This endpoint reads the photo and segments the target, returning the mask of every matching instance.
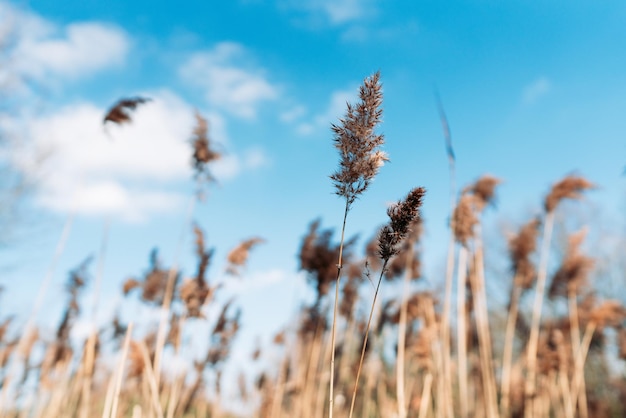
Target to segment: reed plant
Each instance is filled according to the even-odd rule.
[[[88,259],[70,272],[65,288],[65,304],[53,331],[36,325],[72,223],[70,216],[26,323],[13,316],[0,317],[0,417],[194,417],[229,418],[244,415],[230,410],[237,403],[252,417],[267,418],[367,417],[432,418],[471,417],[556,417],[560,418],[625,416],[626,380],[608,372],[626,358],[626,309],[616,295],[602,296],[596,279],[600,264],[587,245],[595,226],[592,221],[577,231],[566,228],[562,247],[552,237],[555,225],[566,224],[568,213],[562,201],[580,198],[595,185],[581,176],[570,175],[553,184],[543,200],[543,210],[508,237],[503,253],[508,253],[509,269],[500,275],[490,267],[495,251],[487,237],[484,212],[491,207],[501,180],[486,174],[457,193],[450,126],[438,98],[450,173],[449,246],[445,269],[431,277],[422,273],[422,205],[429,200],[424,188],[418,187],[387,209],[388,223],[381,228],[369,224],[374,237],[361,248],[357,238],[345,236],[348,213],[389,159],[383,150],[384,138],[379,131],[383,105],[381,76],[378,72],[364,79],[357,104],[348,104],[344,117],[332,127],[334,145],[339,154],[339,168],[329,177],[344,207],[339,238],[318,219],[306,226],[296,257],[315,298],[299,307],[296,318],[284,324],[269,345],[257,344],[251,360],[259,371],[237,375],[238,395],[231,395],[224,387],[233,377],[228,365],[241,328],[242,307],[236,299],[226,299],[222,289],[228,284],[214,279],[215,250],[210,246],[201,221],[193,222],[195,206],[207,199],[207,186],[214,181],[210,165],[222,156],[211,139],[209,121],[197,113],[196,125],[190,133],[190,177],[196,186],[183,220],[175,257],[166,264],[156,249],[149,254],[146,270],[123,281],[117,315],[99,329],[100,283],[106,263],[107,233],[102,240],[94,281]],[[248,260],[264,239],[253,233],[225,253],[227,279],[246,279]],[[137,97],[119,100],[103,117],[104,126],[133,124],[134,108],[151,105],[148,98]],[[194,270],[186,273],[179,263],[186,241],[193,241]],[[83,342],[70,338],[79,320],[86,317],[93,326]],[[160,314],[157,323],[142,320],[142,315],[123,315],[125,305]],[[84,314],[83,290],[92,281],[91,312]],[[165,366],[171,357],[187,366],[171,375]],[[497,285],[509,296],[502,302],[487,291]],[[188,339],[207,341],[204,351],[189,349]]]

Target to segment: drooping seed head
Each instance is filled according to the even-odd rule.
[[[544,206],[547,213],[553,212],[554,210],[563,199],[568,198],[575,199],[579,198],[583,190],[594,188],[593,184],[584,178],[579,176],[569,175],[559,182],[553,185],[552,189],[545,199]]]

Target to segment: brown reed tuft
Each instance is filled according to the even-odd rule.
[[[382,112],[382,87],[380,83],[380,73],[378,72],[365,80],[359,91],[360,102],[354,106],[348,103],[346,115],[341,119],[339,125],[332,124],[335,146],[339,151],[341,159],[339,169],[331,177],[338,195],[346,198],[349,207],[357,197],[366,190],[380,168],[388,159],[385,153],[378,148],[384,144],[384,136],[375,134],[375,129],[381,120]]]
[[[239,275],[240,271],[238,270],[245,265],[249,256],[249,252],[257,245],[266,242],[263,238],[258,237],[254,237],[243,241],[236,247],[229,252],[227,256],[227,260],[229,263],[226,272],[235,275]]]
[[[539,218],[535,218],[521,227],[517,235],[510,239],[508,244],[509,248],[509,254],[511,261],[513,271],[516,276],[516,281],[515,285],[525,290],[530,289],[533,285],[536,274],[536,270],[533,263],[530,259],[530,255],[536,250],[538,230],[541,222]]]
[[[149,260],[149,268],[142,280],[128,279],[125,284],[129,292],[136,286],[135,282],[140,283],[142,289],[141,300],[158,305],[162,305],[168,278],[170,272],[166,269],[162,268],[161,265],[158,254],[158,249],[154,248],[150,253]],[[177,282],[178,280],[178,273],[174,277]]]
[[[474,195],[466,193],[462,195],[453,213],[453,230],[456,240],[463,245],[467,245],[469,239],[474,238],[474,226],[478,223],[478,219],[473,208],[476,198]]]
[[[426,190],[422,187],[411,189],[404,201],[400,201],[388,208],[387,213],[390,219],[389,224],[383,227],[379,234],[379,255],[384,260],[388,260],[400,251],[399,246],[410,231],[411,227],[417,227],[416,221],[420,215],[420,210]]]
[[[73,352],[70,339],[70,333],[76,319],[80,313],[80,308],[78,300],[80,290],[85,286],[88,276],[88,268],[92,257],[88,257],[77,267],[70,272],[68,280],[66,284],[66,290],[69,296],[69,300],[60,323],[57,328],[55,341],[49,345],[44,356],[41,372],[43,380],[47,380],[49,375],[56,366],[61,363],[65,363],[71,359]]]
[[[551,372],[558,371],[561,366],[562,362],[560,354],[562,352],[561,348],[564,342],[563,333],[557,329],[549,329],[544,332],[543,338],[539,344],[537,354],[537,362],[539,373],[547,375]]]
[[[400,244],[397,256],[392,258],[388,264],[384,276],[388,280],[392,280],[399,277],[404,273],[408,266],[409,279],[414,280],[421,277],[421,261],[419,257],[419,253],[415,250],[415,245],[418,241],[423,231],[422,219],[418,217],[414,219],[409,228],[409,232],[405,238]]]
[[[209,287],[205,285],[203,286],[199,285],[197,280],[193,279],[186,279],[179,288],[180,298],[185,305],[186,311],[186,316],[194,318],[205,318],[201,311],[201,309],[209,295],[210,291]]]
[[[306,307],[302,310],[300,322],[298,329],[298,333],[301,338],[314,337],[319,332],[328,330],[328,322],[324,314],[320,312],[318,304],[317,302],[316,304],[310,307]]]
[[[321,220],[316,220],[310,224],[308,233],[303,240],[299,255],[300,263],[300,269],[310,273],[307,277],[316,287],[318,301],[327,294],[332,283],[336,280],[337,272],[337,262],[340,250],[340,245],[331,245],[333,229],[320,230]],[[355,241],[355,237],[344,244],[343,255],[345,263],[349,263],[351,258],[351,248]]]
[[[132,278],[128,278],[123,284],[123,289],[122,287],[123,295],[126,296],[135,288],[141,287],[141,283],[137,280]]]
[[[626,318],[626,309],[618,300],[606,300],[599,306],[590,311],[589,320],[595,323],[598,329],[601,329],[607,327],[617,328],[622,326],[624,321]]]
[[[283,331],[276,333],[273,338],[273,343],[276,345],[284,345],[286,340],[286,333],[283,329]]]
[[[141,343],[137,341],[130,341],[130,349],[128,355],[129,366],[128,369],[128,378],[137,378],[142,377],[145,366],[144,360],[141,347]]]
[[[112,337],[114,341],[119,342],[121,341],[126,334],[128,327],[128,325],[122,324],[120,319],[119,317],[119,313],[116,313],[112,321],[113,335]]]
[[[206,355],[204,362],[214,367],[219,364],[225,361],[229,355],[232,342],[240,327],[241,310],[239,308],[232,317],[228,317],[228,311],[234,301],[232,298],[224,305],[211,334],[212,342]]]
[[[472,185],[465,188],[464,193],[468,192],[475,196],[476,198],[474,202],[479,211],[488,205],[493,203],[496,186],[501,183],[501,180],[491,175],[484,175]]]
[[[580,246],[586,235],[587,231],[584,227],[583,229],[571,235],[568,240],[568,247],[567,252],[558,270],[554,275],[549,290],[548,295],[551,299],[557,296],[567,296],[570,290],[577,291],[584,284],[589,273],[594,265],[594,260],[583,255],[580,251]]]
[[[213,148],[213,142],[209,136],[208,133],[209,126],[208,121],[197,112],[195,113],[196,125],[193,131],[192,141],[193,153],[192,157],[193,167],[197,178],[203,177],[208,180],[214,180],[208,169],[208,164],[221,158],[221,154]]]
[[[170,317],[169,330],[166,339],[166,344],[171,344],[173,347],[178,348],[179,343],[181,336],[180,315],[173,313]]]
[[[568,198],[574,199],[579,198],[582,191],[593,188],[593,184],[584,178],[572,175],[569,175],[559,182],[553,185],[552,189],[545,199],[544,206],[546,212],[550,213],[557,207],[561,200]]]
[[[103,124],[109,122],[120,125],[131,122],[132,120],[130,112],[136,109],[140,105],[152,100],[150,98],[136,97],[134,98],[129,98],[121,99],[108,111],[103,120]]]
[[[196,225],[194,228],[196,251],[198,258],[198,268],[195,278],[191,279],[186,279],[179,289],[180,297],[184,304],[187,310],[186,316],[191,317],[204,318],[200,308],[211,299],[214,293],[220,286],[211,287],[207,284],[206,273],[214,250],[207,250],[203,231]]]
[[[360,269],[357,264],[352,263],[349,267],[349,272],[355,266],[359,271],[359,275],[352,274],[348,274],[348,279],[345,283],[342,290],[342,296],[341,300],[339,304],[339,313],[346,318],[351,318],[353,313],[354,307],[358,299],[358,286],[361,278],[360,273]]]
[[[204,287],[206,284],[206,272],[211,258],[214,250],[207,250],[204,237],[204,233],[199,226],[195,225],[194,228],[194,234],[196,238],[196,254],[198,257],[198,269],[196,275],[196,280],[198,283],[199,287]]]

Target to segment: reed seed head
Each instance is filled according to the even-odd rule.
[[[473,208],[476,198],[473,194],[464,193],[459,200],[457,205],[453,213],[453,227],[456,240],[466,247],[468,240],[474,237],[474,226],[478,223],[478,219]]]
[[[405,238],[410,231],[411,226],[416,227],[416,221],[420,216],[420,210],[426,190],[422,186],[411,190],[405,199],[391,206],[387,211],[389,218],[389,224],[383,227],[379,234],[379,255],[384,260],[388,260],[400,251],[399,245]]]
[[[464,191],[464,193],[468,192],[475,196],[476,198],[474,202],[478,210],[481,210],[491,203],[492,205],[495,195],[495,189],[497,185],[501,183],[501,180],[491,175],[484,175],[472,185],[467,187]]]
[[[253,247],[266,241],[262,238],[258,237],[254,237],[249,239],[242,241],[238,246],[231,250],[227,256],[227,260],[229,264],[226,271],[231,274],[235,275],[239,275],[241,269],[246,263],[248,259],[249,254]]]
[[[586,235],[588,229],[584,228],[583,229],[571,235],[569,239],[567,252],[558,270],[553,276],[548,295],[551,298],[558,296],[567,296],[570,290],[577,291],[584,285],[587,278],[594,265],[594,260],[582,254],[580,250],[580,246]]]
[[[554,184],[550,192],[545,199],[544,206],[546,212],[549,213],[553,212],[554,210],[562,200],[566,198],[575,199],[579,198],[584,190],[593,188],[595,186],[590,182],[582,177],[571,175],[566,177],[558,183]]]
[[[208,164],[221,158],[221,154],[213,148],[213,142],[209,136],[209,126],[208,121],[197,112],[195,113],[196,125],[193,131],[192,141],[191,139],[193,150],[192,160],[196,178],[201,178],[203,177],[208,180],[214,180],[208,169]]]
[[[340,165],[338,170],[330,176],[336,189],[336,194],[345,198],[350,206],[358,196],[366,190],[380,168],[388,159],[387,155],[378,148],[384,144],[384,135],[375,134],[375,130],[381,119],[382,113],[382,87],[380,83],[380,73],[378,72],[365,80],[359,91],[360,102],[354,106],[347,104],[347,112],[338,125],[333,124],[334,144],[340,154]]]
[[[121,99],[108,111],[103,120],[103,124],[110,122],[119,125],[121,125],[132,122],[132,120],[130,112],[135,110],[138,106],[152,100],[148,98],[137,97],[133,98],[127,98]]]
[[[596,324],[598,329],[601,329],[605,327],[611,327],[616,328],[622,326],[624,321],[626,318],[626,309],[618,300],[607,300],[591,311],[589,319]]]
[[[308,278],[316,287],[318,301],[327,294],[331,285],[336,281],[340,248],[339,244],[335,245],[331,244],[333,232],[331,229],[324,230],[320,230],[320,221],[316,219],[309,227],[309,231],[302,244],[299,255],[300,263],[300,269],[309,272]],[[355,241],[355,237],[344,243],[342,259],[344,264],[349,264],[352,256],[351,251]]]
[[[530,289],[532,287],[536,273],[534,265],[530,259],[530,255],[536,250],[538,230],[540,223],[540,219],[536,218],[521,227],[517,235],[509,240],[509,253],[513,271],[516,276],[517,282],[514,284],[524,290]]]

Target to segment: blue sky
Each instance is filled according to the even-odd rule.
[[[122,280],[145,271],[150,248],[159,247],[166,266],[174,261],[177,241],[187,220],[186,208],[193,192],[188,145],[195,109],[208,118],[212,135],[226,155],[213,169],[220,184],[211,187],[206,201],[195,206],[193,219],[208,232],[208,243],[217,249],[210,280],[222,280],[225,254],[241,240],[257,235],[268,241],[254,250],[243,278],[226,280],[244,310],[241,354],[250,352],[254,334],[267,335],[292,319],[297,298],[308,295],[302,274],[297,273],[296,253],[310,221],[321,216],[325,227],[340,227],[343,206],[328,178],[338,164],[329,126],[343,114],[346,100],[353,102],[362,79],[380,69],[384,88],[384,148],[391,159],[349,215],[348,235],[360,233],[364,241],[386,220],[385,207],[416,186],[426,186],[424,259],[427,284],[437,289],[443,279],[449,188],[448,167],[433,92],[436,86],[443,100],[451,127],[457,160],[457,183],[464,186],[487,172],[503,179],[496,209],[485,217],[494,235],[503,223],[517,225],[539,211],[542,198],[553,182],[574,171],[601,186],[584,202],[623,231],[626,153],[626,49],[626,5],[622,2],[535,2],[457,1],[257,0],[176,3],[69,1],[0,2],[0,27],[12,35],[9,49],[3,53],[0,86],[12,102],[10,117],[1,121],[8,143],[0,156],[37,184],[26,202],[37,223],[15,227],[28,229],[5,252],[3,312],[23,312],[45,272],[65,220],[74,213],[74,224],[48,295],[52,313],[41,321],[55,324],[60,316],[65,271],[99,249],[105,222],[110,222],[103,281],[103,316],[115,309]],[[154,99],[135,113],[133,125],[103,130],[100,122],[107,108],[119,98],[137,95]],[[195,272],[191,231],[189,227],[179,263],[187,275]]]

